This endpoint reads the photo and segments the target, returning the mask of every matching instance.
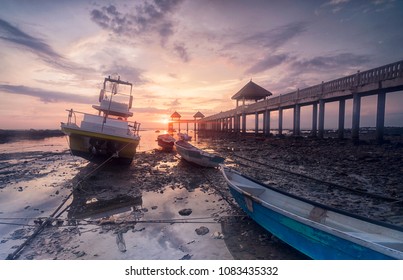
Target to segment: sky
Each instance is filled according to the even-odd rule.
[[[235,108],[236,102],[230,98],[251,80],[272,92],[274,96],[342,77],[348,75],[398,61],[403,59],[403,0],[331,0],[317,1],[259,0],[149,0],[145,1],[61,0],[0,0],[0,129],[57,129],[67,118],[66,108],[96,114],[91,105],[98,103],[98,96],[104,77],[117,74],[124,80],[134,83],[133,120],[140,122],[143,128],[159,127],[175,110],[185,119],[191,119],[198,110],[206,116]],[[397,93],[387,94],[386,125],[403,126],[403,94]],[[375,126],[376,98],[369,97],[362,100],[362,126]],[[335,126],[336,104],[328,104],[326,115],[326,126]],[[309,116],[309,107],[301,111]],[[347,102],[346,115],[350,111]],[[291,122],[290,117],[285,116],[286,121]]]

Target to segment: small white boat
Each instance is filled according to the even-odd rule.
[[[189,134],[182,133],[178,133],[179,140],[190,141],[191,141],[192,137],[192,136],[187,135]]]
[[[163,150],[169,151],[173,150],[174,144],[176,140],[175,139],[172,135],[168,134],[162,134],[157,136],[157,142],[159,146],[163,148]]]
[[[133,101],[132,90],[133,84],[120,80],[120,76],[116,79],[110,77],[104,79],[103,87],[100,92],[99,99],[99,105],[91,106],[98,111],[98,114],[91,114],[75,111],[71,108],[69,111],[67,123],[61,122],[61,129],[65,134],[69,136],[69,144],[72,154],[91,160],[95,160],[99,158],[115,157],[124,163],[131,164],[140,140],[139,131],[140,123],[128,121],[128,118],[134,115],[130,111]]]
[[[264,228],[277,237],[313,259],[344,259],[351,260],[356,259],[367,260],[390,259],[403,259],[403,228],[399,226],[385,223],[366,218],[305,199],[277,189],[259,182],[221,164],[220,168],[229,187],[231,193],[241,208],[253,219]]]
[[[182,140],[175,141],[175,147],[180,156],[187,161],[205,167],[217,167],[225,161],[225,158],[202,150],[192,145],[186,141]]]

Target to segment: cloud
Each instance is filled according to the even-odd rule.
[[[29,35],[18,28],[12,25],[8,22],[4,20],[0,19],[0,39],[4,40],[23,47],[35,53],[44,58],[60,59],[64,58],[57,53],[46,43],[42,40]]]
[[[112,4],[93,9],[90,14],[92,21],[99,25],[103,29],[109,31],[111,35],[124,36],[129,40],[138,44],[145,41],[148,46],[154,39],[164,48],[184,62],[188,62],[190,59],[187,49],[183,43],[179,43],[169,44],[169,40],[175,35],[176,31],[177,23],[172,16],[179,7],[183,0],[152,0],[150,1],[142,1],[134,7],[121,7]]]
[[[112,65],[104,66],[100,67],[103,69],[103,75],[107,76],[116,74],[120,76],[122,80],[127,80],[134,84],[135,85],[142,85],[148,82],[143,76],[143,70],[134,67],[118,64],[115,61]]]
[[[246,70],[245,74],[254,74],[262,72],[268,69],[273,68],[283,63],[283,62],[287,61],[289,55],[285,54],[279,54],[277,55],[267,55],[264,59],[260,60],[254,65],[248,69]]]
[[[328,2],[323,5],[328,5],[332,6],[339,5],[345,3],[350,2],[350,0],[332,0]]]
[[[307,23],[301,21],[295,22],[274,28],[264,31],[255,33],[251,35],[245,36],[239,40],[233,43],[228,44],[226,47],[236,47],[240,45],[245,45],[252,46],[255,48],[259,47],[268,49],[273,51],[276,50],[285,44],[290,40],[306,31]]]
[[[360,55],[352,53],[338,53],[340,54],[318,56],[304,59],[293,56],[287,56],[287,72],[274,82],[272,82],[267,88],[273,92],[286,93],[293,91],[297,88],[304,88],[318,84],[322,81],[330,81],[341,77],[344,75],[349,75],[354,73],[358,70],[367,69],[372,57],[369,55]]]
[[[137,114],[139,113],[156,114],[166,114],[167,112],[167,110],[166,109],[162,109],[153,107],[135,107],[134,109]]]
[[[350,75],[359,70],[366,70],[372,61],[372,56],[363,54],[357,54],[344,52],[334,54],[318,56],[309,58],[302,58],[288,54],[280,55],[276,58],[267,57],[255,65],[257,71],[271,68],[277,65],[284,64],[286,70],[277,72],[275,79],[270,80],[267,84],[260,85],[275,93],[287,93],[295,90],[304,88],[318,84],[322,81],[328,81],[336,79],[346,75]],[[252,70],[256,70],[251,68],[247,74],[255,74]]]
[[[164,103],[163,105],[168,107],[171,108],[176,108],[180,106],[181,104],[179,100],[178,99],[174,99],[176,100],[172,100],[171,102]]]
[[[111,4],[98,9],[93,9],[91,12],[91,19],[101,27],[106,30],[112,31],[116,35],[135,36],[148,35],[151,33],[157,34],[161,40],[161,44],[164,44],[169,37],[174,34],[174,24],[169,15],[174,12],[182,0],[155,0],[151,2],[145,1],[140,5],[136,6],[134,11],[128,12],[120,12],[116,6]]]
[[[247,63],[252,63],[245,72],[245,74],[256,74],[277,66],[289,60],[289,55],[280,51],[280,49],[286,45],[289,41],[305,32],[307,28],[308,23],[303,21],[298,21],[259,32],[254,33],[250,35],[243,36],[237,41],[226,44],[224,48],[225,52],[223,56],[228,57],[233,60],[241,58],[245,65],[244,56],[247,51],[253,50],[252,55],[249,54]],[[262,53],[267,54],[262,58],[253,57],[258,53]],[[242,47],[247,48],[242,53],[242,59],[241,56],[238,51]],[[228,50],[237,52],[238,53],[227,54]]]
[[[354,11],[358,14],[365,13],[363,14],[371,13],[376,12],[374,13],[383,12],[394,8],[397,1],[393,0],[384,0],[362,1],[338,0],[331,0],[320,5],[320,7],[315,10],[315,15],[319,15],[329,10],[334,14],[338,13],[343,9],[345,10]]]
[[[75,103],[88,104],[92,102],[93,97],[88,97],[69,93],[45,90],[38,88],[29,87],[20,85],[12,85],[0,84],[0,92],[3,92],[11,94],[24,95],[39,98],[42,102],[47,103],[51,103],[70,102]]]
[[[325,70],[328,71],[332,71],[337,70],[344,71],[347,69],[360,66],[371,61],[371,57],[368,55],[359,55],[351,53],[341,53],[336,55],[322,56],[314,57],[314,58],[295,61],[291,67],[293,69],[297,72],[311,72],[316,71],[320,72]]]
[[[59,69],[70,72],[79,72],[84,73],[90,71],[90,69],[77,65],[69,61],[62,56],[58,53],[49,45],[43,40],[30,35],[6,21],[0,18],[0,39],[6,41],[24,49],[28,50],[41,58],[44,62],[53,67]]]
[[[189,55],[187,49],[184,44],[178,43],[176,45],[175,43],[174,50],[175,52],[178,56],[183,62],[188,62],[190,60]]]

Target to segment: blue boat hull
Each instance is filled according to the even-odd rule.
[[[289,217],[266,207],[254,199],[239,192],[229,185],[230,191],[240,207],[255,221],[268,231],[286,243],[290,245],[306,255],[314,259],[327,260],[337,259],[340,260],[352,260],[356,259],[365,260],[375,260],[392,259],[391,257],[331,234],[331,233],[318,229]]]

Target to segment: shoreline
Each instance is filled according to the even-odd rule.
[[[61,130],[55,129],[43,129],[35,130],[37,129],[21,130],[8,130],[0,129],[0,144],[3,144],[16,141],[23,140],[41,140],[47,138],[64,136],[64,134]]]
[[[14,129],[0,129],[0,144],[21,140],[39,140],[47,138],[65,136],[65,134],[59,129],[20,129],[22,130]],[[271,133],[270,136],[265,137],[259,129],[257,137],[265,138],[280,137],[296,137],[317,138],[319,137],[311,137],[309,129],[301,129],[301,133],[300,136],[292,136],[292,129],[285,129],[283,131],[283,135],[275,134]],[[384,134],[386,138],[391,137],[399,137],[403,142],[403,127],[392,127],[384,127]],[[366,140],[372,140],[367,136],[371,137],[375,135],[375,127],[362,127],[360,130],[360,139],[361,135]],[[325,137],[323,138],[337,138],[337,129],[325,129],[324,133]],[[245,134],[237,133],[241,137],[247,137],[256,135],[253,130],[248,130]],[[345,139],[351,139],[351,129],[344,129]],[[213,134],[217,133],[226,134],[225,132],[205,131],[200,131],[200,133]],[[152,128],[148,129],[142,129],[139,131],[164,131],[164,129],[157,129]],[[272,129],[272,131],[279,131],[276,129]]]

